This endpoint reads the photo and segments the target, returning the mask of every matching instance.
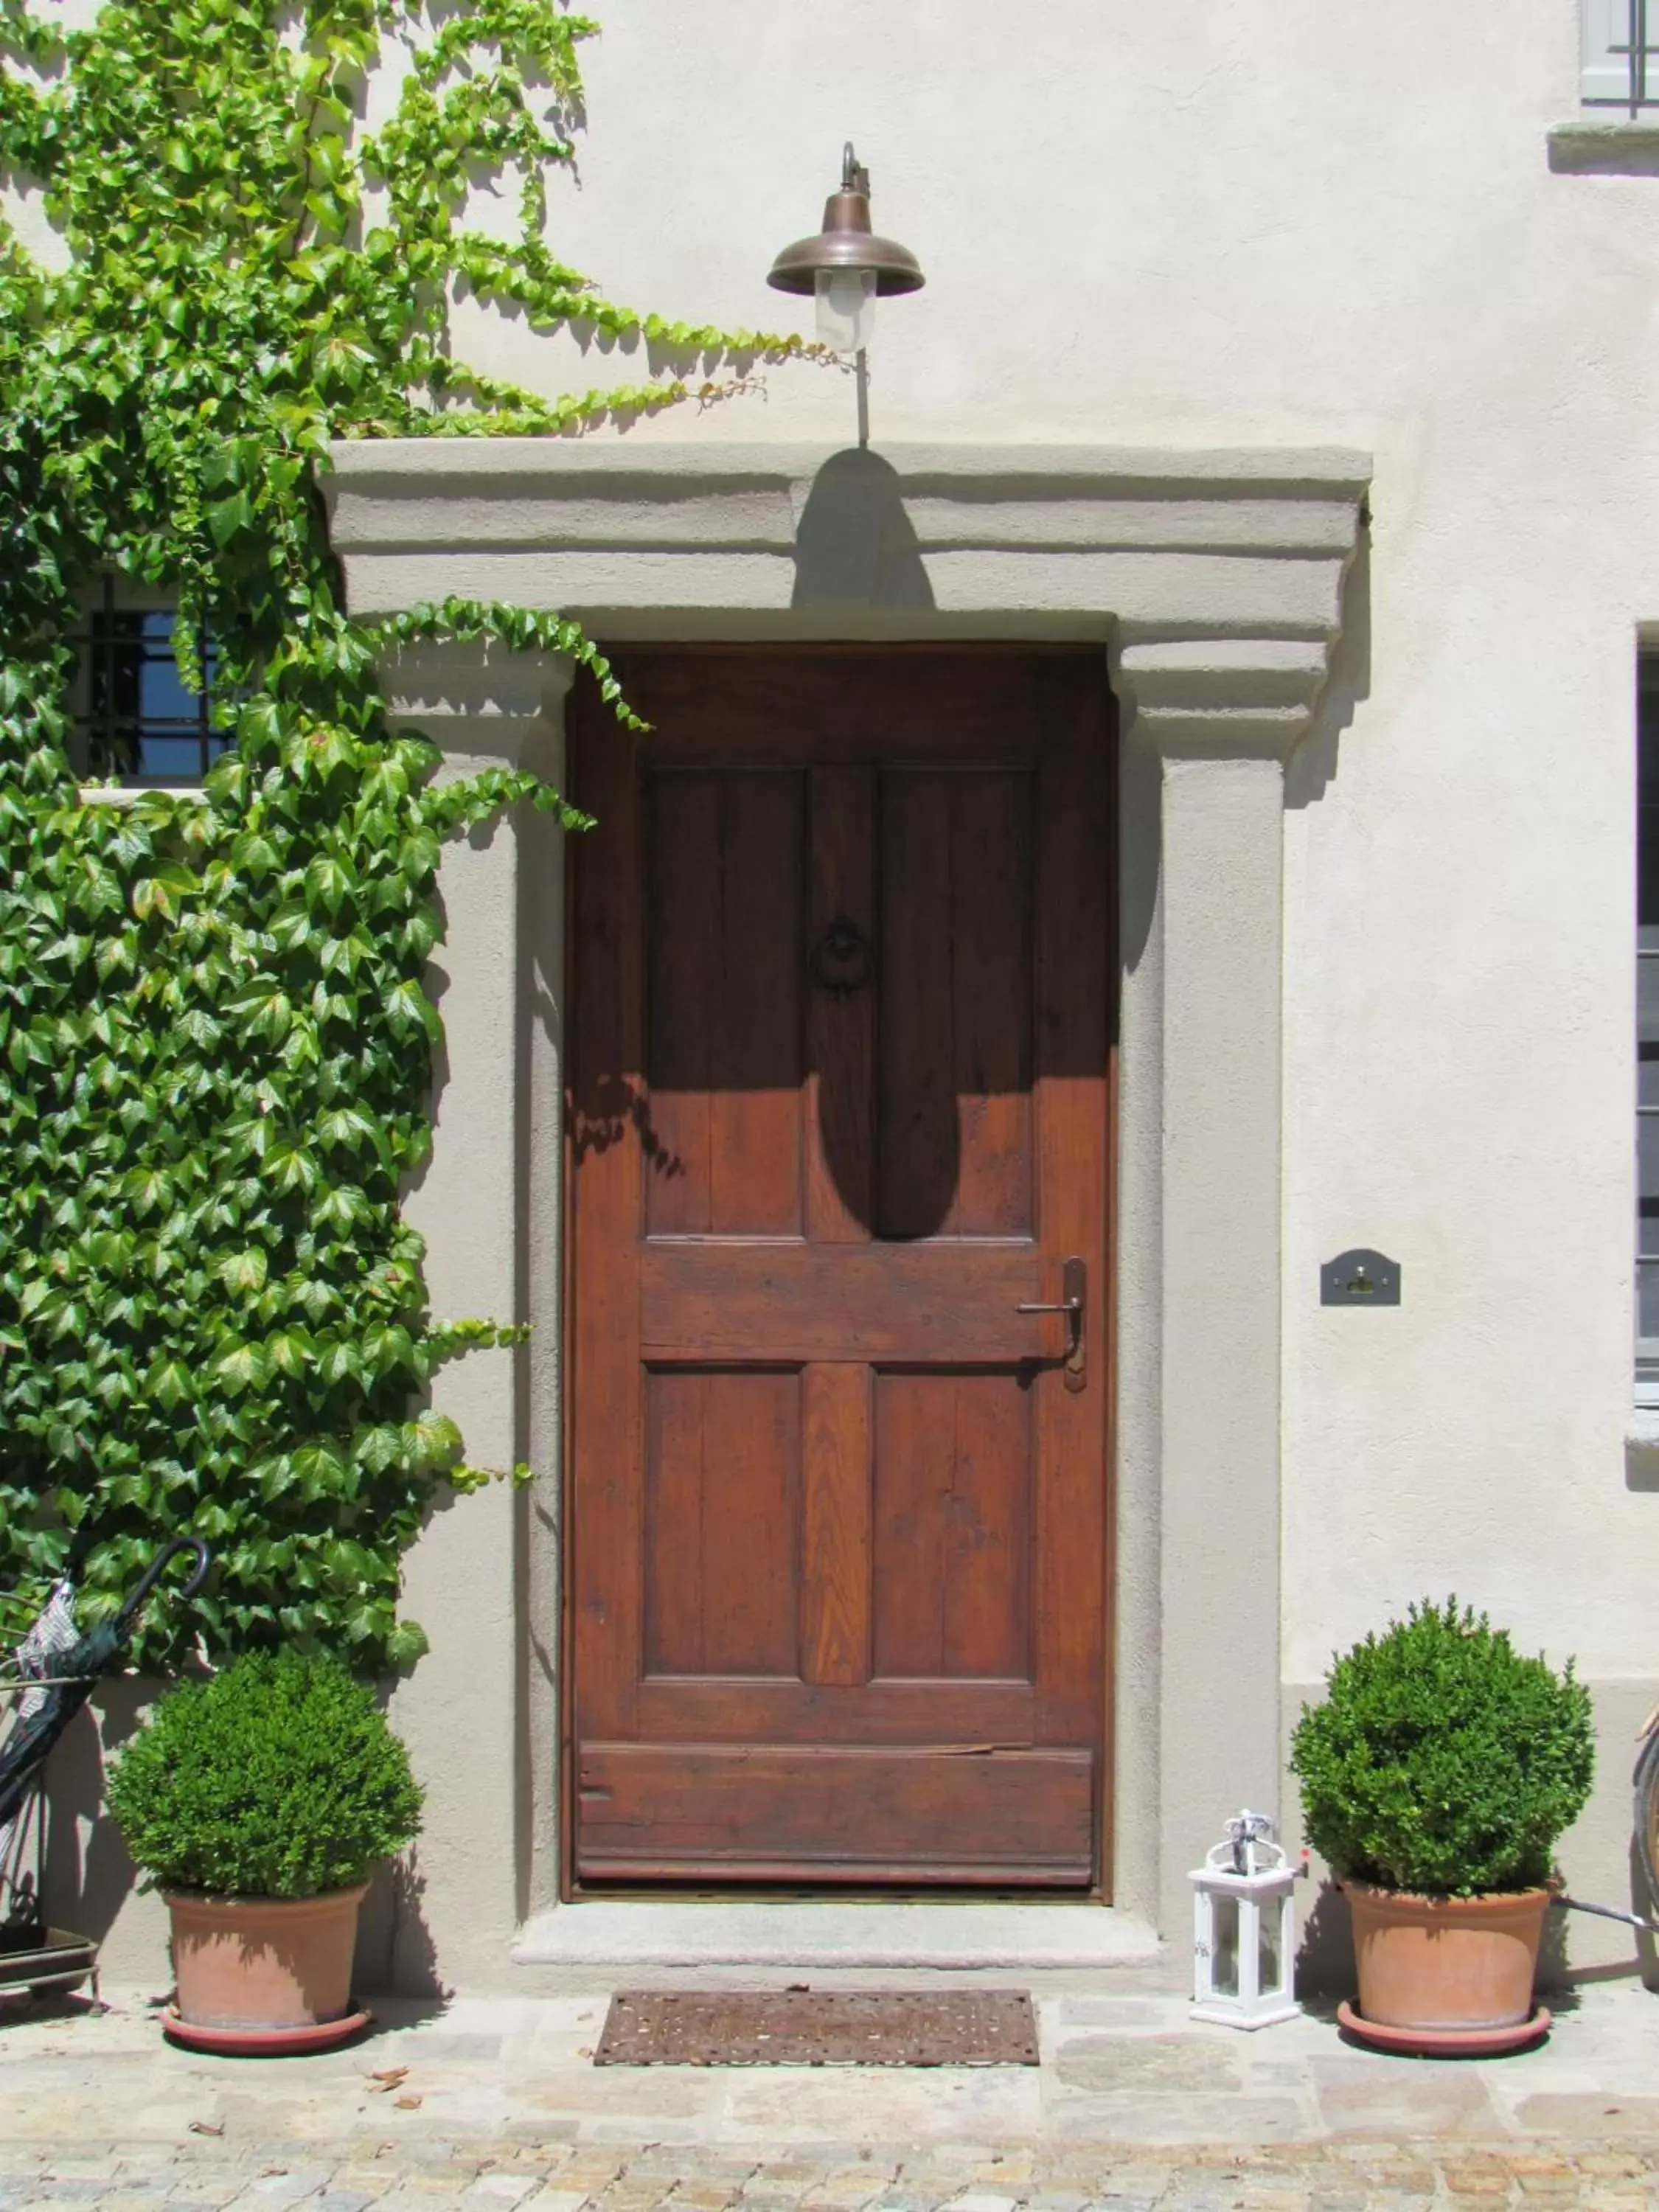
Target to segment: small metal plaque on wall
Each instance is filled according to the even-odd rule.
[[[1322,1304],[1325,1305],[1396,1306],[1401,1303],[1401,1268],[1400,1263],[1373,1249],[1358,1248],[1341,1254],[1321,1267]]]

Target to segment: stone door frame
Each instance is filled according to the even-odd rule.
[[[1279,1624],[1282,834],[1285,758],[1310,726],[1342,623],[1345,577],[1359,543],[1370,461],[1349,451],[921,447],[858,453],[664,440],[410,440],[338,444],[325,487],[352,611],[361,618],[454,597],[563,611],[604,641],[1041,639],[1100,645],[1122,708],[1116,1595],[1114,1906],[1171,1934],[1185,1923],[1188,1869],[1239,1803],[1276,1808],[1281,1777]],[[410,1562],[409,1604],[434,1646],[397,1697],[397,1715],[433,1784],[421,1853],[421,1919],[444,1979],[476,1986],[499,1978],[515,1927],[558,1898],[561,1095],[564,899],[559,836],[537,817],[450,849],[440,877],[449,933],[436,963],[447,1033],[433,1161],[408,1210],[426,1237],[434,1311],[532,1321],[530,1345],[459,1362],[440,1385],[477,1462],[537,1468],[530,1491],[470,1498],[438,1518]],[[447,772],[509,764],[559,775],[568,663],[491,647],[410,647],[385,664],[393,713],[442,746]]]

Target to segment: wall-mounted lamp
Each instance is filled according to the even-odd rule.
[[[901,245],[871,233],[869,172],[858,163],[850,141],[844,148],[842,187],[827,200],[821,233],[788,246],[778,255],[768,276],[769,285],[787,293],[815,295],[819,341],[835,350],[862,352],[870,342],[877,295],[908,293],[921,289],[926,280],[915,257]]]

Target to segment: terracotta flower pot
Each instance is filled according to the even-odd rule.
[[[1550,1893],[1543,1888],[1462,1898],[1430,1899],[1347,1880],[1341,1884],[1351,1905],[1358,1981],[1358,2010],[1365,2022],[1427,2033],[1516,2028],[1531,2018],[1536,1962]]]
[[[171,1915],[178,2015],[185,2024],[215,2030],[297,2030],[344,2019],[349,2012],[350,1981],[359,1905],[367,1884],[299,1900],[211,1897],[194,1893],[166,1893]]]

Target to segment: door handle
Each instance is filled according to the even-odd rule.
[[[1072,1393],[1082,1391],[1086,1381],[1085,1349],[1086,1267],[1083,1257],[1073,1255],[1063,1261],[1061,1299],[1058,1303],[1026,1302],[1019,1304],[1015,1310],[1021,1314],[1061,1314],[1067,1319],[1068,1341],[1063,1371],[1065,1388]]]

